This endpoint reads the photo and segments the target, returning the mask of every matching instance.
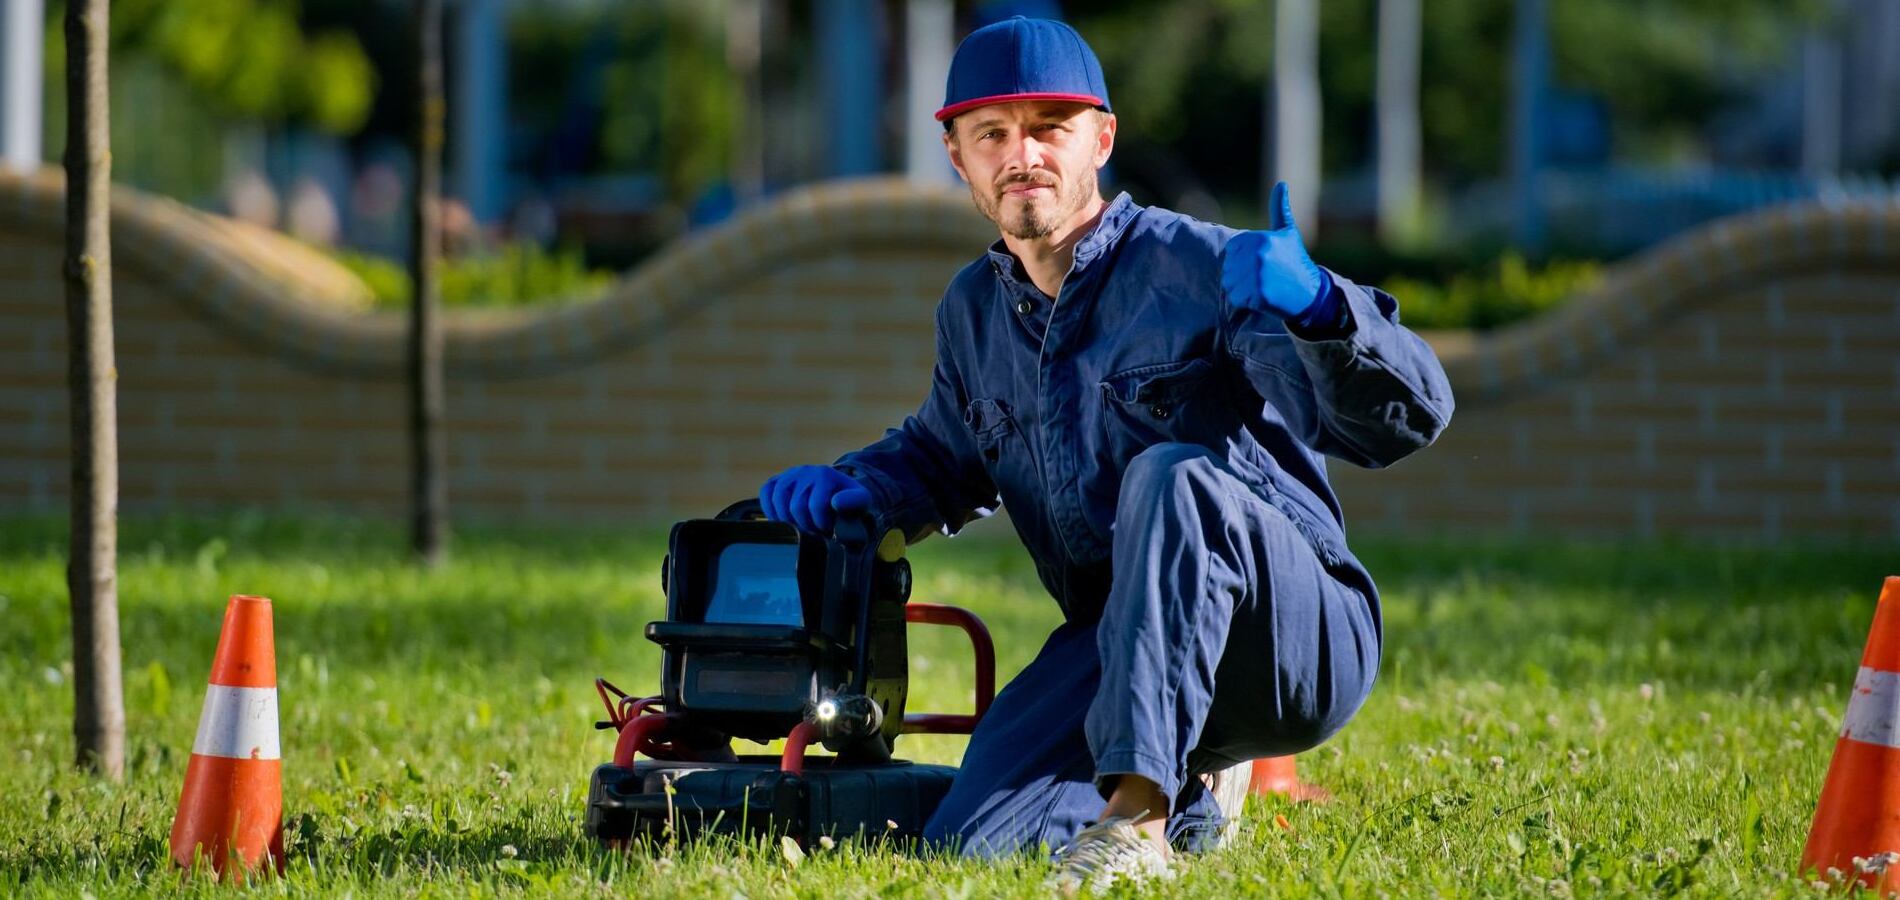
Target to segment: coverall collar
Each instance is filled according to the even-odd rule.
[[[1075,246],[1069,277],[1073,278],[1085,272],[1090,264],[1104,255],[1105,250],[1112,248],[1141,209],[1126,192],[1122,192],[1105,205],[1094,227]],[[999,237],[990,247],[988,254],[998,275],[1015,285],[1025,285],[1034,288],[1020,262],[1008,249],[1003,239]]]

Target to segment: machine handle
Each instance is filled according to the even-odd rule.
[[[654,621],[647,624],[644,633],[648,640],[672,650],[681,644],[687,644],[694,649],[713,647],[793,653],[810,649],[823,639],[815,640],[809,629],[799,626],[661,621]]]
[[[767,520],[757,496],[733,502],[717,514],[714,518],[720,521],[763,521]],[[838,523],[842,524],[849,520],[857,525],[856,531],[863,531],[867,536],[875,519],[868,509],[855,513],[838,513]],[[847,534],[840,534],[835,524],[832,533],[841,539],[847,538]],[[861,540],[865,535],[856,535]]]
[[[974,712],[970,714],[914,713],[904,716],[904,733],[971,734],[991,704],[995,693],[995,661],[993,643],[986,627],[976,615],[962,608],[939,604],[912,602],[905,605],[906,622],[914,623],[957,626],[970,637],[976,662]]]
[[[755,496],[734,502],[717,514],[714,519],[725,521],[729,521],[753,519],[765,519],[759,499]]]

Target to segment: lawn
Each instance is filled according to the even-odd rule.
[[[722,843],[615,856],[592,848],[579,832],[587,773],[612,752],[591,682],[600,673],[633,690],[657,684],[657,651],[639,632],[660,610],[661,533],[466,527],[445,570],[423,574],[403,564],[397,527],[349,520],[236,516],[128,521],[121,532],[121,594],[130,757],[124,785],[99,784],[73,771],[63,523],[49,519],[0,519],[0,846],[0,894],[62,896],[177,892],[165,848],[226,595],[257,592],[275,598],[290,874],[265,889],[297,895],[539,895],[980,897],[1036,893],[1047,867],[1034,859],[981,865],[844,844],[792,863],[774,846]],[[1380,684],[1361,716],[1334,742],[1301,758],[1302,774],[1338,795],[1328,806],[1255,803],[1237,845],[1187,863],[1171,894],[1280,896],[1612,894],[1781,895],[1806,892],[1794,871],[1883,575],[1900,572],[1900,548],[1881,545],[1750,548],[1649,542],[1587,544],[1512,540],[1358,542],[1385,591],[1387,644]],[[1001,528],[913,547],[918,598],[969,605],[990,622],[1004,678],[1024,665],[1057,617],[1020,550]],[[968,701],[968,643],[945,629],[917,629],[913,643],[913,708],[960,711]],[[899,742],[904,756],[955,762],[961,739],[923,736]]]

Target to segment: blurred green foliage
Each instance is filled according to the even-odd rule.
[[[1534,316],[1600,284],[1603,264],[1586,260],[1561,260],[1535,266],[1516,252],[1508,252],[1488,264],[1439,276],[1394,274],[1380,280],[1380,286],[1399,298],[1404,323],[1410,327],[1491,329]],[[441,276],[445,307],[500,308],[558,305],[597,298],[613,283],[614,272],[588,267],[580,250],[572,248],[545,250],[531,243],[510,243],[490,252],[444,260]],[[368,284],[378,309],[406,308],[411,296],[411,285],[405,265],[388,257],[345,250],[328,249],[334,257]]]
[[[202,98],[153,59],[135,56],[112,61],[109,76],[111,114],[109,122],[113,181],[188,200],[206,200],[214,197],[224,179],[228,134],[227,123],[209,108]],[[58,101],[47,105],[45,146],[52,152],[65,145],[64,81],[49,85],[49,91]]]
[[[366,119],[376,88],[375,72],[358,39],[348,31],[333,29],[306,34],[301,26],[299,0],[115,0],[111,9],[110,36],[114,67],[136,60],[156,61],[165,75],[175,78],[205,101],[210,110],[222,116],[271,122],[296,121],[333,134],[353,134]],[[63,0],[47,3],[46,69],[49,83],[62,80],[64,67]]]
[[[1548,5],[1555,86],[1603,99],[1611,112],[1613,151],[1621,158],[1660,162],[1690,146],[1723,102],[1750,88],[1796,44],[1788,38],[1825,13],[1821,0],[1574,0]],[[1152,3],[1118,0],[1078,5],[1071,18],[1099,53],[1125,134],[1169,144],[1221,195],[1251,201],[1256,196],[1268,78],[1272,67],[1275,3],[1246,0],[1174,0],[1160,16]],[[1432,175],[1454,181],[1493,176],[1505,163],[1514,0],[1433,0],[1424,4],[1420,39],[1423,157]],[[1352,168],[1370,159],[1377,64],[1377,0],[1327,0],[1319,5],[1324,162],[1329,170]]]
[[[512,122],[520,133],[546,135],[550,144],[585,141],[595,171],[655,175],[666,204],[684,208],[725,177],[734,154],[741,87],[726,58],[726,21],[730,4],[721,0],[655,0],[635,4],[571,2],[564,0],[519,0],[511,7],[508,23]],[[577,141],[577,110],[594,111],[593,131]]]
[[[492,251],[444,259],[440,270],[442,302],[447,307],[515,307],[558,304],[592,299],[604,292],[614,279],[611,271],[588,268],[581,251],[573,248],[544,249],[534,243],[507,243]],[[402,263],[382,256],[345,250],[328,250],[334,257],[368,284],[378,308],[405,308],[409,303],[413,289],[407,269]]]
[[[724,3],[670,1],[628,5],[617,13],[620,50],[605,71],[601,161],[610,169],[658,172],[670,201],[685,204],[725,176],[732,158],[739,89],[725,56]]]
[[[1457,274],[1442,282],[1394,275],[1380,286],[1400,299],[1402,320],[1408,327],[1490,329],[1531,317],[1597,286],[1602,280],[1602,265],[1593,261],[1553,261],[1535,267],[1516,252],[1508,252],[1485,269]]]
[[[300,29],[298,0],[115,0],[111,13],[110,98],[114,181],[194,202],[207,202],[216,194],[226,173],[226,156],[232,136],[261,138],[262,127],[274,124],[299,124],[335,134],[356,133],[368,116],[377,86],[376,73],[357,38],[348,30],[330,29],[307,33]],[[47,7],[43,141],[50,159],[65,145],[64,0],[49,0]]]

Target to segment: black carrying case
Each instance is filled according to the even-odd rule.
[[[610,763],[599,766],[591,778],[585,825],[588,834],[604,842],[648,840],[659,842],[673,836],[715,833],[747,838],[789,836],[807,846],[826,836],[836,839],[881,838],[908,844],[920,838],[925,822],[947,792],[957,771],[954,767],[897,760],[873,765],[836,765],[831,757],[808,757],[801,775],[781,771],[777,756],[747,756],[736,762],[687,762],[638,760],[630,770]]]

